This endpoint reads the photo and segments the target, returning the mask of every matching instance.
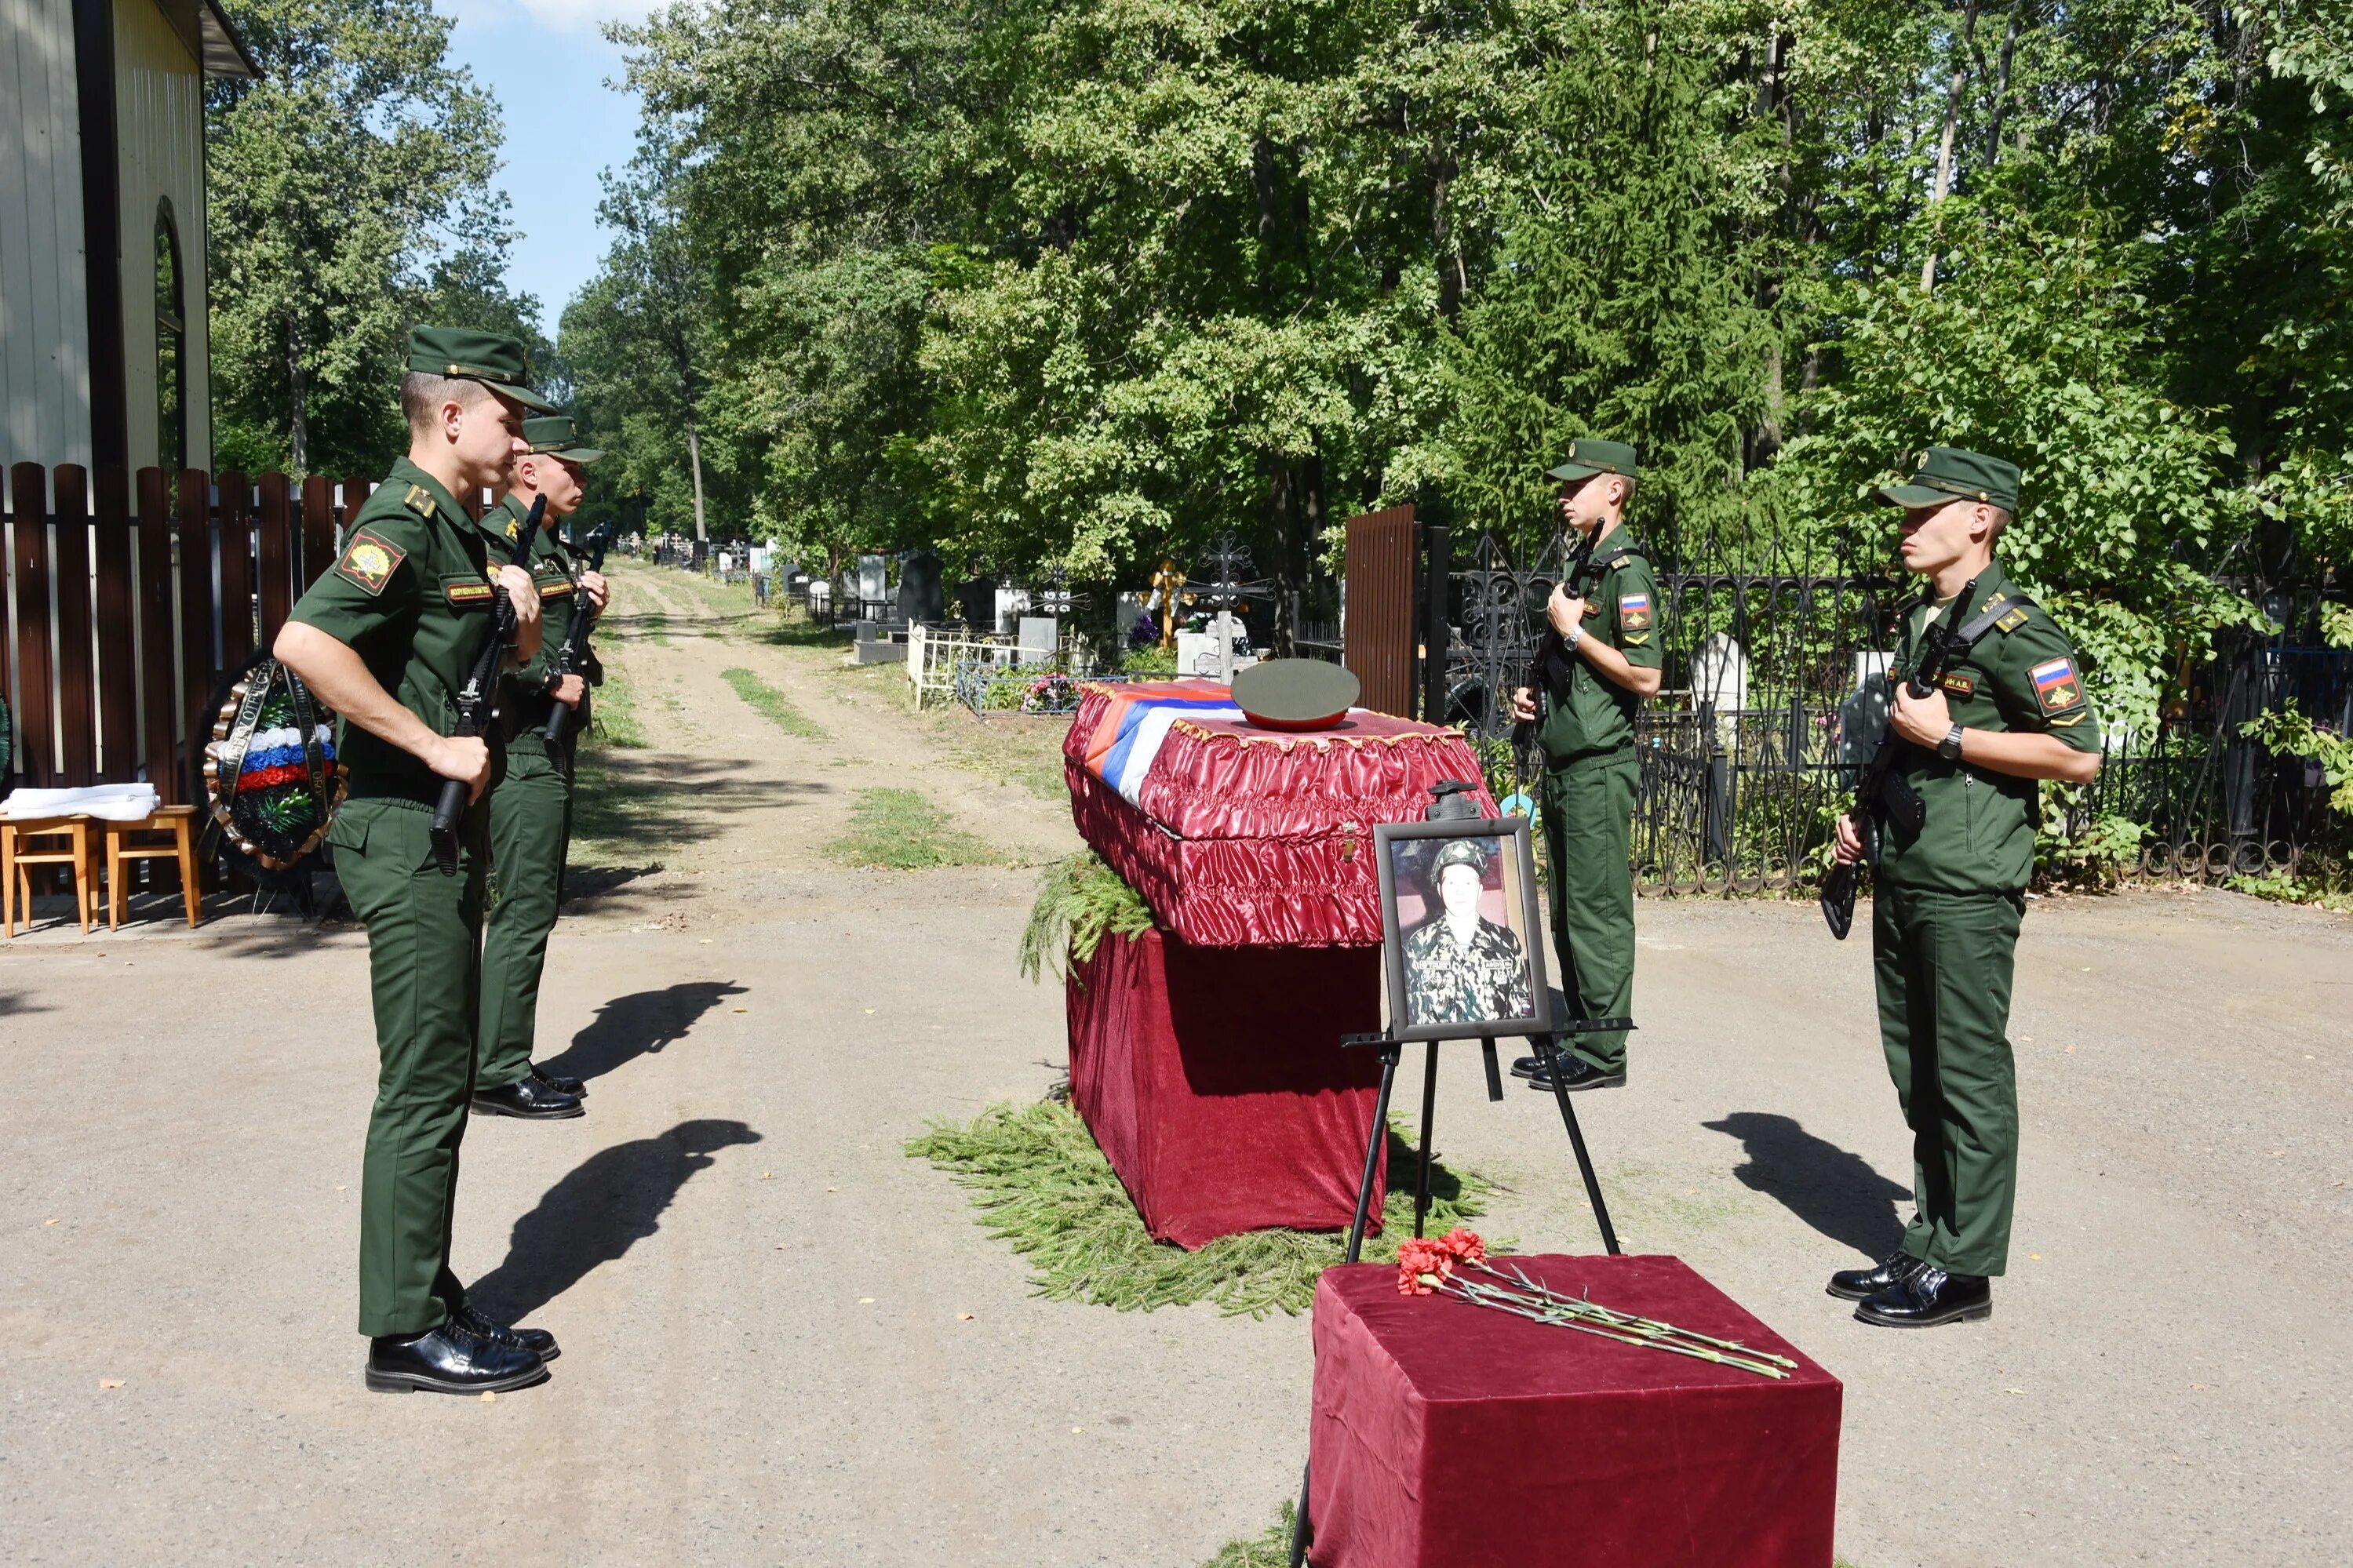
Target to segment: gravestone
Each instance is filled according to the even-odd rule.
[[[881,555],[860,555],[858,562],[856,587],[861,615],[869,613],[868,606],[879,606],[887,599],[886,560]],[[871,613],[880,615],[879,608]]]
[[[1013,629],[1013,624],[1030,609],[1030,595],[1027,590],[999,585],[995,589],[993,613],[987,629],[992,632],[1002,632]]]
[[[959,588],[956,595],[957,605],[969,631],[975,634],[987,634],[995,630],[997,581],[993,576],[981,575],[966,580]]]
[[[1017,662],[1023,665],[1050,662],[1053,658],[1058,646],[1059,624],[1055,617],[1021,616],[1018,620],[1018,628]]]
[[[902,563],[898,596],[898,618],[910,624],[938,622],[945,613],[940,560],[929,551],[918,551],[909,555]]]

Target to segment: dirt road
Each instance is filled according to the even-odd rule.
[[[50,931],[1,952],[0,1557],[11,1563],[1084,1564],[1186,1568],[1266,1524],[1297,1479],[1311,1364],[1305,1320],[1229,1321],[1201,1308],[1134,1314],[1039,1300],[943,1176],[899,1152],[926,1120],[1042,1093],[1064,1056],[1060,996],[1018,979],[1011,956],[1035,875],[1018,864],[853,871],[835,853],[868,790],[912,790],[952,854],[1035,863],[1076,843],[1050,786],[1051,732],[905,712],[898,672],[843,669],[839,651],[765,641],[732,600],[674,574],[628,569],[607,635],[646,746],[606,753],[606,810],[550,959],[540,1055],[592,1079],[591,1115],[567,1123],[477,1122],[468,1136],[456,1262],[480,1293],[556,1331],[565,1347],[549,1384],[488,1403],[364,1393],[352,1324],[359,1153],[375,1071],[360,934],[274,917],[88,942]],[[2032,907],[2015,1016],[2026,1131],[2016,1260],[1989,1324],[1913,1335],[1864,1329],[1820,1291],[1824,1274],[1893,1240],[1908,1177],[1908,1146],[1876,1055],[1862,943],[1830,943],[1810,906],[1644,903],[1631,1087],[1581,1105],[1629,1249],[1679,1253],[1847,1381],[1839,1550],[1853,1564],[2283,1563],[2353,1558],[2352,1448],[2334,1394],[2353,1349],[2338,1278],[2353,1247],[2353,921],[2218,895],[2155,893]],[[1491,1108],[1466,1052],[1443,1069],[1440,1152],[1504,1183],[1492,1228],[1547,1250],[1594,1245],[1549,1100],[1520,1093]]]

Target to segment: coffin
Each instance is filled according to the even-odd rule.
[[[1483,774],[1467,741],[1455,731],[1356,708],[1333,730],[1303,733],[1260,728],[1232,705],[1229,687],[1208,680],[1088,685],[1063,748],[1075,823],[1087,843],[1145,899],[1164,928],[1194,947],[1377,947],[1381,925],[1371,833],[1377,823],[1420,820],[1430,802],[1430,786],[1447,779],[1480,782]],[[1472,795],[1483,816],[1498,815],[1482,783]]]

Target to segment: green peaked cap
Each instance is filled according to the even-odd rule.
[[[555,413],[555,406],[532,391],[527,348],[519,340],[503,334],[469,329],[419,325],[410,333],[407,369],[424,374],[481,382],[523,407],[542,414]]]
[[[1923,456],[1917,469],[1908,482],[1883,485],[1876,493],[1883,502],[1909,509],[1940,506],[1960,499],[1986,502],[2013,512],[2018,509],[2021,472],[2018,465],[2000,458],[1961,448],[1931,446]]]
[[[1568,460],[1546,471],[1547,477],[1566,482],[1581,480],[1600,473],[1620,474],[1630,479],[1638,475],[1637,449],[1630,444],[1594,438],[1578,438],[1569,444]]]
[[[528,418],[523,423],[523,434],[533,454],[555,456],[567,461],[585,466],[595,461],[603,455],[601,450],[582,445],[574,416],[559,414]]]

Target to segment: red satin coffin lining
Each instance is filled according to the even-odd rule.
[[[1242,721],[1176,721],[1139,790],[1140,810],[1085,767],[1083,750],[1103,717],[1108,688],[1088,689],[1063,748],[1074,819],[1082,837],[1140,893],[1166,927],[1193,946],[1373,946],[1382,935],[1370,831],[1377,823],[1419,820],[1440,780],[1482,778],[1475,755],[1459,732],[1381,714],[1359,714],[1345,730],[1303,735],[1263,731]],[[1488,816],[1496,808],[1482,784],[1474,797]]]

